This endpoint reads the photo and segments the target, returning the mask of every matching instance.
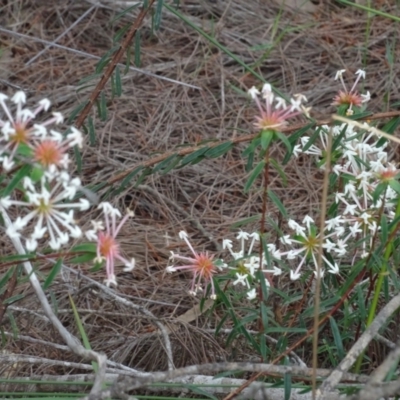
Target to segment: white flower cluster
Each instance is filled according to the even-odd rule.
[[[42,99],[34,109],[25,108],[26,98],[26,93],[19,91],[10,99],[16,114],[12,113],[7,104],[8,97],[0,93],[0,161],[5,171],[20,171],[23,166],[30,166],[16,187],[11,190],[7,188],[7,179],[3,180],[6,186],[0,193],[0,212],[5,213],[14,210],[13,214],[18,214],[14,222],[6,228],[6,232],[10,237],[21,236],[23,231],[27,250],[32,251],[36,250],[39,239],[48,238],[48,244],[53,250],[57,250],[72,238],[80,237],[82,232],[74,217],[74,210],[84,211],[88,209],[90,205],[87,199],[74,200],[81,185],[79,178],[73,177],[68,172],[69,161],[68,149],[76,145],[81,146],[83,141],[82,133],[74,128],[70,128],[69,133],[64,135],[51,127],[62,122],[64,117],[59,113],[53,113],[52,117],[42,122],[36,121],[40,113],[49,109],[51,102],[47,99]]]
[[[338,261],[348,254],[351,246],[351,260],[368,257],[375,236],[380,227],[380,221],[384,214],[389,222],[394,218],[394,199],[398,198],[400,186],[397,181],[397,176],[399,172],[394,165],[388,162],[388,155],[385,150],[386,143],[370,133],[366,130],[356,129],[347,124],[332,126],[321,126],[319,133],[319,144],[309,144],[310,137],[303,137],[300,145],[296,146],[295,151],[296,157],[301,153],[315,155],[321,169],[325,169],[329,133],[331,134],[334,147],[331,153],[332,162],[331,170],[337,177],[337,186],[341,189],[334,193],[333,201],[336,206],[336,215],[326,221],[322,244],[324,265],[330,273],[339,273]],[[319,251],[320,242],[318,230],[311,218],[306,216],[302,226],[293,221],[289,221],[289,227],[295,231],[295,235],[281,238],[282,243],[293,248],[281,254],[289,260],[300,260],[291,274],[291,279],[298,279],[303,265],[310,261],[317,266],[316,256]]]
[[[279,275],[283,272],[280,268],[274,265],[268,265],[267,258],[264,253],[261,260],[259,254],[258,255],[253,252],[255,243],[260,241],[260,235],[256,232],[250,234],[241,230],[236,238],[240,244],[240,248],[237,252],[233,251],[233,244],[231,240],[227,239],[223,240],[223,248],[228,249],[234,261],[226,266],[226,267],[234,273],[236,280],[234,280],[233,285],[239,284],[244,286],[248,289],[247,296],[249,300],[256,298],[256,290],[253,284],[256,279],[256,273],[259,271],[264,274],[275,275]],[[274,244],[268,244],[269,259],[273,260],[281,260],[281,253],[276,248]],[[246,252],[246,242],[251,239],[250,243]],[[268,279],[265,279],[266,284],[269,285]],[[270,267],[268,269],[263,267]]]

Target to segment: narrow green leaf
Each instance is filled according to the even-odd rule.
[[[85,83],[90,82],[96,79],[100,79],[102,74],[96,73],[94,74],[93,74],[86,76],[79,81],[77,85],[79,88],[80,90],[81,88],[81,86]],[[94,82],[93,85],[95,84]]]
[[[208,147],[204,147],[197,150],[190,154],[189,154],[182,159],[180,163],[181,166],[184,166],[191,163],[194,164],[195,164],[198,162],[202,159],[204,155],[209,149]]]
[[[290,400],[291,396],[292,383],[291,374],[289,373],[285,373],[284,376],[284,400]],[[284,365],[289,365],[289,362],[288,357],[285,357],[284,360]]]
[[[268,195],[271,200],[276,206],[279,210],[281,214],[286,218],[284,219],[288,219],[288,216],[287,211],[283,204],[273,191],[270,188],[268,191]]]
[[[260,352],[262,359],[262,360],[264,363],[267,359],[267,346],[266,339],[265,335],[261,335],[259,336],[260,346]]]
[[[86,253],[88,254],[84,254],[74,257],[71,259],[69,261],[70,264],[79,264],[93,262],[93,261],[97,256],[97,254],[95,253]]]
[[[26,297],[25,296],[24,294],[18,294],[13,296],[12,296],[4,300],[3,303],[5,305],[14,303]]]
[[[389,186],[395,191],[399,194],[400,194],[400,184],[397,180],[393,179],[390,179],[389,182]]]
[[[106,91],[102,90],[100,96],[99,103],[98,101],[98,106],[99,116],[102,121],[106,121],[107,119],[107,103],[106,99],[105,92]]]
[[[90,252],[95,253],[96,251],[96,244],[94,243],[83,243],[72,247],[70,251],[71,252]]]
[[[28,176],[30,175],[31,167],[30,165],[25,165],[17,171],[12,178],[10,182],[5,189],[1,192],[2,197],[5,197],[11,194],[11,193],[23,178]]]
[[[130,25],[126,25],[117,31],[113,38],[113,43],[117,44],[122,38],[126,33],[130,27]]]
[[[138,2],[133,5],[129,7],[128,7],[121,12],[116,15],[109,23],[111,25],[112,25],[117,21],[127,14],[129,13],[136,8],[142,3]]]
[[[0,283],[0,289],[4,287],[5,285],[9,280],[14,271],[14,268],[10,267],[12,268],[9,268],[5,275],[1,278]]]
[[[77,106],[72,112],[67,121],[66,124],[70,124],[74,121],[78,114],[82,113],[81,112],[84,108],[89,102],[89,100],[87,100]]]
[[[163,4],[163,0],[158,0],[157,2],[155,14],[154,19],[154,27],[156,31],[159,30],[161,22],[162,12]]]
[[[62,259],[58,259],[56,263],[55,263],[45,281],[42,286],[43,290],[46,290],[52,283],[60,271],[62,266]]]
[[[120,70],[119,66],[116,66],[115,71],[115,82],[116,88],[115,86],[116,92],[116,94],[119,98],[122,94],[122,83]]]
[[[288,153],[291,153],[292,151],[292,146],[287,136],[284,134],[278,131],[276,131],[276,135],[285,146],[287,150]]]
[[[114,46],[105,53],[98,62],[96,66],[96,73],[98,74],[102,73],[106,65],[109,63],[111,58],[113,54],[119,50],[120,46],[118,44]]]
[[[254,157],[255,153],[253,152],[249,154],[248,157],[245,169],[246,172],[250,172],[252,170],[254,162]]]
[[[282,180],[282,184],[285,186],[287,186],[287,178],[283,170],[279,164],[274,158],[270,158],[269,160],[270,164],[274,167],[280,176],[281,180]]]
[[[169,162],[170,163],[178,157],[178,155],[177,154],[173,154],[168,157],[153,167],[153,173],[156,173],[168,166]]]
[[[247,193],[253,184],[255,180],[260,174],[263,170],[265,166],[265,162],[263,159],[262,161],[258,163],[258,164],[254,169],[250,175],[250,176],[247,181],[244,188],[244,192]]]
[[[264,332],[268,327],[268,322],[269,324],[268,317],[268,310],[264,303],[262,302],[261,301],[260,306],[261,320]]]
[[[140,68],[141,60],[141,53],[140,34],[140,30],[139,28],[136,32],[135,36],[134,49],[134,62],[136,67]]]
[[[319,136],[320,132],[322,128],[320,127],[318,127],[313,134],[309,139],[305,146],[303,147],[302,151],[305,152],[313,145]]]
[[[261,214],[258,214],[253,216],[236,221],[232,224],[230,225],[230,229],[233,230],[235,230],[240,227],[245,225],[252,224],[259,221],[261,218]]]
[[[88,350],[92,350],[91,349],[90,343],[84,328],[78,312],[72,297],[69,294],[70,303],[73,311],[74,317],[76,323],[81,336],[84,347]],[[94,372],[97,373],[98,369],[98,365],[97,362],[93,361],[92,360],[92,364]]]
[[[261,139],[261,146],[263,150],[266,150],[269,146],[273,139],[275,135],[275,133],[273,130],[267,129],[268,130],[263,130],[260,137]]]
[[[96,142],[96,137],[94,125],[93,118],[90,116],[88,116],[88,124],[89,142],[91,147],[95,146]]]
[[[115,189],[114,195],[118,195],[119,194],[124,190],[125,190],[129,183],[143,168],[143,166],[139,166],[136,168],[127,175],[122,181],[118,189],[116,191]]]
[[[223,143],[213,148],[211,148],[205,153],[205,157],[208,158],[216,158],[228,152],[233,146],[232,142],[228,141],[228,142]]]
[[[202,398],[210,399],[215,400],[219,400],[218,398],[214,396],[210,393],[205,390],[201,389],[202,388],[193,384],[183,384],[182,387],[190,390],[194,393],[198,395],[202,396]]]
[[[148,167],[146,167],[143,171],[139,178],[138,179],[135,185],[136,189],[140,184],[142,184],[146,177],[152,174],[152,168]]]
[[[13,333],[13,339],[16,341],[19,335],[18,327],[15,319],[10,309],[11,308],[7,308],[6,314],[7,314],[8,319],[11,326],[11,329]]]
[[[160,174],[163,175],[167,174],[169,172],[173,169],[179,164],[181,160],[181,156],[177,155],[176,154],[176,158],[172,159],[170,163],[164,168],[161,170]]]
[[[336,350],[337,348],[338,357],[340,360],[344,358],[345,354],[342,340],[338,326],[334,318],[330,317],[329,319],[332,333],[333,334]]]

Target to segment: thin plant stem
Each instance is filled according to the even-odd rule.
[[[318,254],[317,257],[316,273],[317,271],[314,306],[313,345],[312,366],[313,370],[312,379],[312,398],[316,399],[316,391],[317,377],[316,372],[318,365],[318,360],[317,356],[318,350],[318,328],[320,324],[319,316],[321,283],[322,259],[324,235],[325,224],[327,204],[329,181],[329,177],[331,161],[332,135],[332,129],[330,129],[328,139],[327,152],[324,175],[322,199],[321,204],[320,229]]]

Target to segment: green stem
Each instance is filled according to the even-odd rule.
[[[393,226],[389,236],[389,240],[386,247],[381,268],[378,279],[375,286],[374,295],[371,306],[369,312],[366,324],[367,328],[372,323],[376,315],[377,306],[383,283],[384,279],[387,275],[387,268],[389,257],[391,256],[393,248],[392,242],[390,239],[397,229],[397,225]],[[355,367],[355,373],[359,373],[361,368],[363,358],[365,351],[358,358]],[[394,220],[400,215],[400,200],[399,198],[397,205]]]

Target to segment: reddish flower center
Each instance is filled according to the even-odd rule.
[[[47,168],[49,165],[58,165],[61,161],[63,154],[56,142],[50,140],[46,140],[42,142],[35,148],[34,155],[35,160]]]
[[[98,234],[99,246],[99,250],[101,255],[106,258],[115,258],[116,254],[117,256],[119,252],[119,246],[115,239],[111,236],[108,234],[103,232],[99,232]]]
[[[215,272],[215,266],[214,266],[212,257],[209,256],[208,253],[200,253],[197,258],[197,265],[198,273],[207,280],[212,278],[212,277]]]

